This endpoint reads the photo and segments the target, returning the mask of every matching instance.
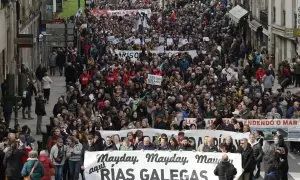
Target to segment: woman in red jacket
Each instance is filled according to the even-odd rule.
[[[39,160],[43,166],[44,170],[44,175],[42,179],[40,180],[51,180],[51,176],[54,175],[50,173],[52,172],[51,170],[53,167],[52,163],[48,156],[48,153],[44,150],[43,149],[40,153]]]

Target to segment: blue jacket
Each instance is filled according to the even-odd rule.
[[[31,175],[31,180],[40,180],[44,175],[44,169],[41,163],[39,161],[33,172]],[[24,176],[28,176],[30,173],[33,167],[35,162],[39,160],[35,159],[30,159],[30,157],[26,163],[25,163],[21,172],[21,174],[24,178]]]
[[[286,117],[288,118],[292,118],[293,115],[295,111],[295,108],[294,107],[290,107],[287,111],[287,113]]]

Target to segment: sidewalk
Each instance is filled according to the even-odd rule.
[[[52,77],[49,77],[53,80],[53,84],[51,86],[49,104],[45,104],[47,115],[43,117],[42,126],[42,131],[46,133],[46,125],[50,123],[50,116],[54,115],[53,114],[52,111],[55,104],[57,103],[58,97],[65,94],[65,80],[64,76],[60,77],[61,76],[56,76]],[[35,113],[35,95],[34,97],[33,95],[32,100],[31,114],[34,119],[32,120],[27,120],[22,119],[22,108],[19,110],[18,115],[18,120],[21,127],[25,125],[29,126],[31,130],[31,135],[37,140],[35,141],[42,140],[42,136],[41,135],[37,136],[36,133],[36,129],[37,117]],[[13,112],[12,119],[10,125],[10,127],[14,127],[15,122],[14,119],[15,117]]]

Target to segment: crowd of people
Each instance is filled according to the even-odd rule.
[[[260,175],[260,165],[263,160],[266,179],[273,178],[280,180],[288,180],[288,149],[279,131],[274,138],[274,144],[263,143],[263,132],[257,131],[251,132],[249,125],[238,122],[237,118],[250,119],[300,118],[299,96],[285,89],[289,86],[300,86],[300,61],[296,57],[291,64],[284,60],[276,71],[264,48],[253,49],[250,43],[245,41],[237,26],[231,22],[227,12],[234,6],[225,0],[201,1],[171,1],[164,10],[160,10],[158,2],[147,1],[132,3],[124,1],[117,5],[125,9],[151,8],[152,13],[148,15],[144,13],[124,16],[100,16],[94,13],[99,8],[97,4],[92,4],[92,8],[87,8],[82,15],[76,18],[76,23],[80,29],[80,44],[75,47],[53,50],[49,58],[50,75],[54,75],[58,65],[61,77],[64,71],[66,83],[66,95],[59,97],[53,109],[53,115],[47,128],[48,137],[46,149],[38,156],[29,127],[16,128],[3,137],[0,147],[0,178],[19,179],[28,175],[33,179],[50,179],[54,175],[56,180],[65,179],[77,180],[81,176],[84,180],[84,151],[125,150],[168,150],[235,153],[241,153],[243,173],[240,180],[257,179]],[[101,137],[101,131],[152,128],[177,131],[205,129],[223,130],[244,133],[251,133],[248,139],[242,139],[239,146],[234,145],[231,137],[227,137],[217,147],[211,137],[207,137],[204,144],[197,147],[195,142],[179,133],[178,137],[168,137],[164,134],[160,134],[155,142],[151,141],[150,137],[144,136],[141,130],[129,132],[124,140],[117,134],[111,137]],[[39,66],[36,71],[37,86],[29,79],[27,88],[22,99],[24,119],[32,117],[30,113],[32,96],[36,94],[36,112],[38,119],[36,134],[41,135],[41,118],[46,115],[45,105],[49,100],[52,80],[48,75],[48,67]],[[234,168],[227,172],[226,166],[218,165],[214,173],[221,178],[233,179],[235,173]],[[141,50],[137,59],[129,57],[121,58],[116,50]],[[162,76],[163,80],[160,86],[146,83],[148,74]],[[163,52],[152,53],[158,47],[163,47],[165,51],[172,50],[179,52],[171,55]],[[291,143],[291,151],[299,151],[299,143]],[[203,119],[214,118],[214,122],[209,128]],[[188,124],[185,118],[196,118],[195,124]],[[197,55],[192,57],[187,50],[196,50]],[[282,86],[278,89],[274,87],[277,78]],[[228,124],[222,118],[233,118]],[[228,158],[224,155],[222,163],[226,164]],[[140,43],[131,40],[139,39]]]

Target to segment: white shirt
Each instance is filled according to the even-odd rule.
[[[51,80],[49,76],[44,76],[42,80],[43,88],[44,89],[50,89],[51,87],[51,85],[50,84],[54,81]]]

